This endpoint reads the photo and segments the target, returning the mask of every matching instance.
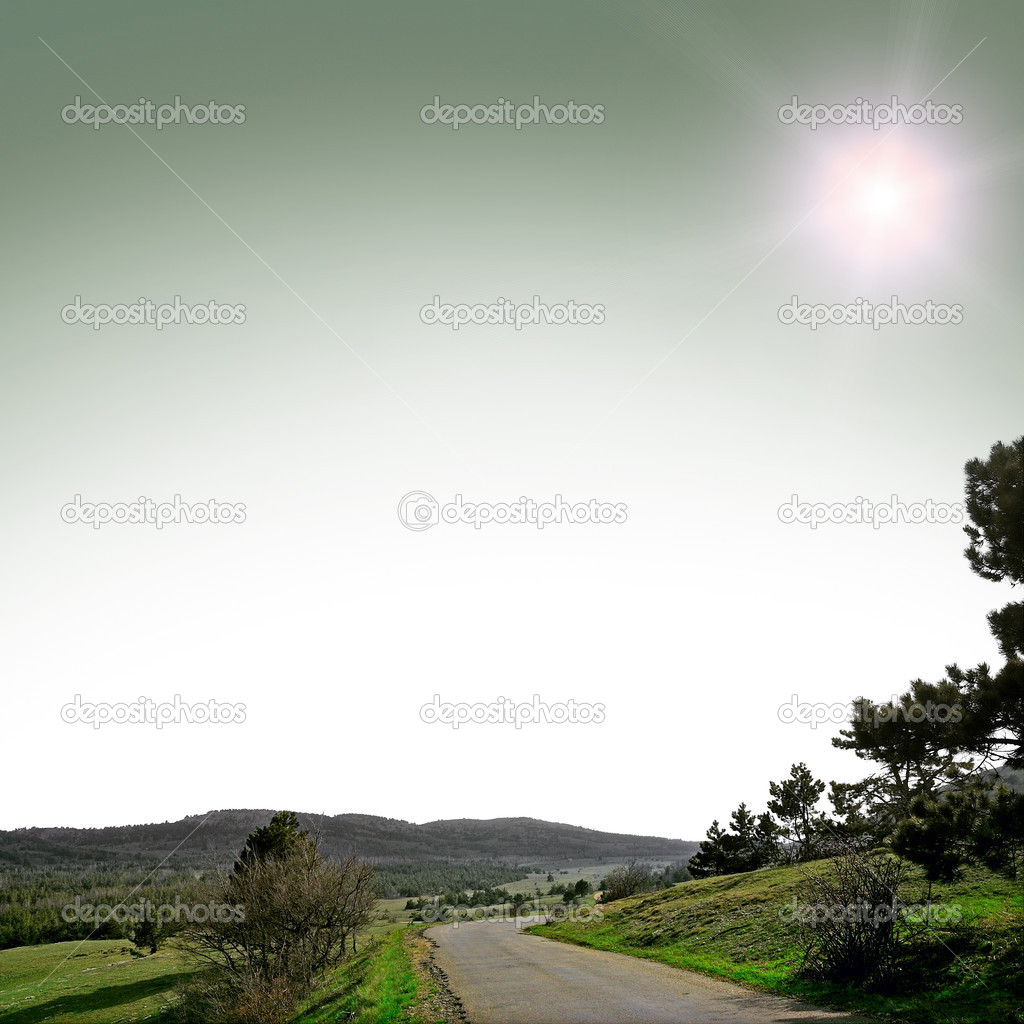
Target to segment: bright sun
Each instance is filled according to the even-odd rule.
[[[945,189],[935,161],[926,153],[896,140],[873,141],[835,154],[826,168],[822,191],[826,194],[820,209],[823,226],[847,254],[863,262],[876,264],[910,259],[935,245],[946,215]]]
[[[899,215],[902,207],[906,205],[906,197],[900,182],[882,177],[867,181],[862,190],[862,207],[867,216],[879,221],[891,219]]]

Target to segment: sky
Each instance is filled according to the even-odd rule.
[[[0,34],[4,152],[0,448],[7,499],[0,505],[1,828],[162,822],[219,808],[264,807],[427,820],[529,816],[613,831],[697,839],[742,802],[763,811],[769,786],[802,760],[823,780],[857,780],[868,766],[829,743],[853,697],[883,700],[951,664],[1001,663],[984,614],[1008,601],[1009,587],[975,578],[963,557],[963,463],[1022,435],[1022,8],[1019,3],[616,2],[113,2],[14,2]],[[783,720],[793,706],[828,708],[827,724]]]

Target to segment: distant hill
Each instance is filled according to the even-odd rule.
[[[666,838],[609,833],[531,818],[459,819],[416,824],[402,820],[359,814],[322,815],[298,813],[302,826],[320,834],[321,852],[334,859],[352,855],[382,863],[433,860],[449,862],[483,862],[543,866],[549,861],[642,859],[668,861],[684,860],[697,850],[698,843]],[[0,866],[59,867],[162,861],[170,868],[201,868],[232,863],[251,830],[270,821],[273,810],[219,810],[170,822],[85,829],[54,827],[0,831]]]

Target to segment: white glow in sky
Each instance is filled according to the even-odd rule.
[[[942,166],[934,153],[888,136],[840,148],[831,155],[824,168],[820,183],[823,200],[819,211],[822,226],[834,243],[856,262],[875,265],[908,262],[941,245],[948,220],[949,192]]]

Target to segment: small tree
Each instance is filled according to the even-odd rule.
[[[695,878],[704,878],[729,873],[730,854],[727,848],[728,838],[716,818],[707,831],[705,840],[701,841],[698,851],[689,859],[688,868]]]
[[[768,809],[779,822],[782,837],[789,843],[794,852],[794,860],[801,861],[813,859],[817,854],[817,845],[825,820],[824,816],[816,811],[816,806],[825,788],[825,783],[815,778],[803,762],[792,766],[789,778],[780,782],[771,782],[769,786],[772,799],[768,803]]]
[[[138,920],[131,923],[130,928],[132,942],[139,950],[148,949],[150,955],[156,954],[160,945],[167,939],[167,934],[151,916],[147,915]]]
[[[518,893],[512,896],[511,901],[514,920],[524,916],[524,911],[529,911],[532,907],[532,902],[523,894]]]
[[[1024,864],[1024,793],[1010,791],[1006,786],[999,786],[993,795],[985,797],[972,836],[972,854],[991,869],[999,872],[1012,879],[1017,879]]]
[[[614,869],[610,872],[605,880],[601,900],[605,903],[639,894],[650,890],[652,886],[652,873],[649,865],[639,863],[634,857],[628,864]]]
[[[946,793],[938,801],[920,797],[913,802],[911,816],[899,825],[890,843],[894,851],[924,868],[929,885],[929,900],[933,881],[951,881],[958,877],[965,862],[984,865],[1011,878],[1016,878],[1024,857],[1024,794],[1016,793],[1001,785],[990,794],[980,785],[965,790]]]
[[[770,814],[764,813],[755,817],[744,802],[731,815],[729,832],[723,831],[716,819],[708,830],[707,837],[700,845],[698,852],[691,857],[688,865],[690,874],[698,878],[751,871],[776,863],[780,857],[780,829]]]
[[[307,842],[309,834],[308,830],[300,830],[298,819],[295,813],[290,811],[281,811],[274,814],[269,824],[254,830],[248,837],[233,870],[236,876],[258,863],[264,863],[270,860],[283,858]]]
[[[845,783],[832,780],[829,785],[829,800],[833,808],[834,816],[828,827],[827,839],[823,846],[831,852],[838,852],[842,849],[866,850],[876,846],[889,834],[891,816],[887,809],[877,806],[872,800],[877,788],[871,779],[855,783]]]
[[[1008,445],[998,442],[992,446],[988,460],[973,459],[966,463],[966,510],[972,522],[963,528],[970,542],[964,553],[973,571],[983,578],[997,582],[1009,579],[1013,585],[1024,583],[1024,435]],[[989,613],[988,622],[1003,654],[1008,660],[1024,658],[1024,603],[1010,603],[1001,610]]]
[[[251,833],[232,873],[208,886],[210,906],[228,910],[184,930],[184,946],[196,962],[209,968],[212,976],[186,988],[182,1001],[188,1013],[211,1024],[223,1021],[232,1024],[253,1020],[268,1024],[286,1019],[298,999],[310,991],[326,971],[346,957],[346,940],[369,922],[375,902],[372,866],[349,858],[342,866],[325,860],[319,854],[316,842],[298,830],[294,817],[275,816],[269,827]]]
[[[971,829],[976,813],[970,804],[957,799],[940,802],[921,795],[912,800],[909,816],[898,826],[891,839],[890,846],[895,853],[922,867],[928,884],[927,898],[930,903],[933,883],[938,881],[951,882],[960,877],[963,865],[968,857],[965,840]]]

